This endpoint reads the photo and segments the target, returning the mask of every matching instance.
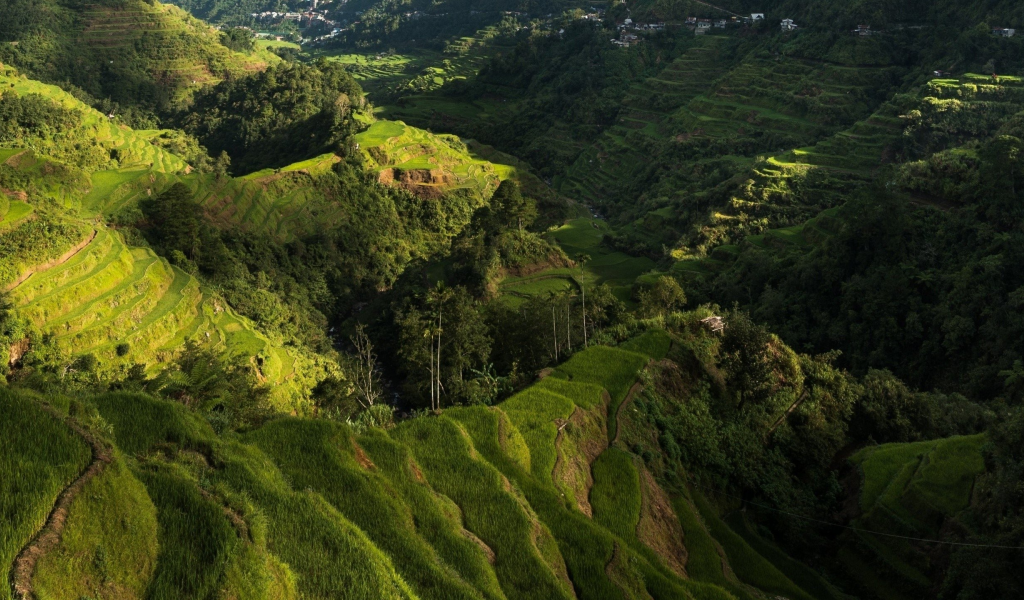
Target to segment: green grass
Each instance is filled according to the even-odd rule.
[[[16,226],[34,212],[34,207],[26,202],[18,200],[11,200],[6,211],[0,214],[0,231],[8,230]]]
[[[447,416],[428,419],[418,419],[404,423],[395,430],[394,436],[409,445],[432,488],[452,499],[462,510],[467,528],[491,548],[496,556],[494,568],[503,591],[507,597],[548,599],[569,597],[539,550],[536,542],[535,521],[514,493],[506,490],[503,475],[490,464],[476,457],[472,441],[459,424]]]
[[[718,545],[705,526],[695,506],[687,496],[675,496],[672,500],[674,511],[679,520],[683,531],[688,554],[686,566],[687,573],[693,580],[716,585],[727,590],[740,600],[755,600],[749,591],[726,576]]]
[[[759,536],[754,530],[743,512],[734,512],[725,519],[726,523],[748,543],[752,549],[765,558],[797,585],[817,600],[842,599],[841,595],[817,573],[809,567],[787,555],[781,548]]]
[[[418,535],[412,513],[400,498],[396,496],[385,478],[360,466],[354,455],[354,441],[347,427],[325,420],[282,419],[274,422],[252,433],[246,438],[272,457],[293,486],[317,492],[368,535],[373,542],[391,558],[400,574],[422,598],[445,598],[470,600],[481,597],[471,586],[445,568],[431,545]]]
[[[595,461],[592,466],[594,485],[591,491],[590,499],[594,514],[594,520],[624,540],[636,540],[636,528],[640,518],[641,502],[640,479],[632,455],[613,447],[604,451]]]
[[[529,450],[531,472],[539,481],[550,482],[556,459],[555,440],[557,434],[556,419],[568,419],[572,414],[576,404],[569,398],[534,386],[519,393],[501,404],[501,408],[521,434]]]
[[[574,382],[597,384],[608,390],[613,404],[621,403],[634,383],[641,369],[650,360],[646,356],[633,352],[605,346],[594,346],[586,350],[579,352],[557,368],[553,375]]]
[[[568,380],[555,377],[546,377],[533,385],[531,389],[544,390],[570,399],[579,407],[585,411],[605,403],[604,395],[608,392],[601,386],[596,384]]]
[[[435,550],[441,561],[474,587],[484,598],[493,599],[503,598],[499,582],[482,549],[464,533],[461,510],[450,499],[435,492],[425,482],[418,479],[414,470],[414,462],[409,448],[395,441],[379,430],[372,430],[359,438],[359,444],[366,450],[374,465],[402,497],[415,522],[416,530]]]
[[[174,465],[151,464],[139,472],[139,479],[145,483],[149,495],[156,507],[159,526],[159,551],[156,568],[146,593],[147,597],[155,599],[190,597],[197,598],[210,597],[218,590],[221,578],[225,575],[231,556],[242,543],[232,525],[219,506],[201,495],[198,488],[181,468]]]
[[[863,449],[856,454],[850,459],[855,464],[859,464],[864,474],[860,503],[862,511],[867,512],[872,508],[897,474],[909,463],[913,463],[915,469],[920,457],[934,448],[935,443],[930,441],[905,444],[895,444]]]
[[[32,583],[39,597],[57,600],[80,600],[100,589],[115,590],[126,597],[143,597],[157,562],[158,544],[156,509],[144,486],[132,473],[122,456],[117,455],[102,473],[90,480],[72,503],[59,545],[41,558]]]
[[[403,123],[395,121],[376,121],[366,130],[360,133],[355,136],[355,141],[360,145],[361,149],[365,149],[382,145],[389,140],[403,135],[406,131],[406,127]]]
[[[272,551],[275,559],[254,560],[249,545],[237,546],[214,517],[191,523],[196,527],[209,527],[223,543],[208,544],[200,550],[209,553],[214,564],[223,566],[226,577],[230,578],[246,560],[258,576],[249,579],[257,582],[280,581],[279,588],[288,589],[292,570],[300,593],[305,597],[328,598],[386,599],[413,598],[413,593],[395,570],[390,560],[355,526],[322,497],[311,490],[295,490],[270,458],[256,447],[236,441],[220,441],[205,420],[179,405],[137,394],[105,394],[93,400],[103,417],[113,426],[118,447],[143,458],[158,448],[178,448],[191,450],[186,455],[210,456],[217,469],[199,469],[206,484],[230,494],[253,515],[247,519],[254,541]],[[176,464],[170,466],[151,460],[158,485],[167,484],[168,499],[192,504],[196,510],[205,511],[204,505],[195,503],[195,494],[188,489],[190,476]],[[198,585],[206,581],[197,575],[192,583]],[[167,568],[174,570],[180,566],[172,564]]]
[[[258,46],[264,48],[290,48],[298,50],[301,50],[301,46],[297,43],[281,40],[257,39],[255,41]]]
[[[13,391],[0,385],[0,451],[0,514],[4,515],[0,529],[0,578],[4,583],[0,588],[0,599],[10,600],[9,571],[17,554],[43,526],[60,491],[78,477],[91,460],[91,451],[84,441],[71,429],[38,406],[39,400],[30,395]]]
[[[671,348],[672,340],[668,333],[661,329],[652,329],[640,335],[632,338],[621,344],[618,348],[647,356],[654,360],[663,360]]]
[[[600,385],[608,391],[610,398],[608,409],[608,430],[609,440],[614,440],[617,432],[617,422],[614,417],[636,379],[641,369],[650,360],[646,356],[633,352],[602,346],[594,346],[573,356],[570,360],[559,366],[552,376],[562,378],[574,382],[580,382]]]

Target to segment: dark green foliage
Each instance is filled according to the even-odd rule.
[[[261,424],[271,416],[270,388],[259,383],[253,369],[253,365],[236,358],[230,364],[217,352],[200,346],[192,340],[188,340],[172,364],[146,385],[148,390],[208,414],[211,421],[217,428],[230,427],[241,429],[251,428]]]
[[[192,190],[182,183],[176,183],[151,201],[143,205],[143,210],[151,224],[154,241],[164,249],[165,253],[170,254],[175,251],[187,257],[191,261],[199,261],[201,254],[203,231],[205,223],[203,219],[202,208],[194,198]],[[177,266],[186,267],[182,264]]]
[[[518,184],[514,180],[508,179],[500,184],[492,196],[489,207],[494,223],[493,229],[497,231],[516,228],[521,231],[526,227],[530,226],[537,215],[536,203],[533,199],[523,196]]]
[[[991,432],[991,446],[986,461],[990,474],[979,481],[981,500],[970,521],[980,532],[982,537],[972,538],[975,542],[1014,547],[1024,545],[1024,496],[1020,493],[1021,483],[1024,478],[1024,413],[1018,408],[1004,415],[1004,419]],[[941,599],[978,600],[982,598],[1013,597],[1024,593],[1024,578],[1019,567],[1024,556],[1024,551],[1019,549],[979,548],[964,548],[953,551],[949,576],[944,583]]]
[[[80,125],[81,114],[66,108],[39,94],[17,95],[0,93],[0,142],[9,147],[24,144],[31,138],[41,138],[47,141],[52,141],[66,131],[74,129]]]
[[[640,312],[643,317],[650,317],[662,316],[681,310],[687,301],[686,295],[678,281],[673,276],[660,276],[653,285],[640,287],[636,293],[640,306]]]
[[[362,90],[339,63],[321,61],[314,64],[284,63],[247,76],[225,81],[196,95],[191,107],[174,118],[182,129],[195,136],[214,156],[227,151],[237,173],[242,174],[268,167],[279,167],[328,151],[347,152],[347,139],[358,128],[350,113],[363,107]]]
[[[443,405],[466,402],[473,397],[473,387],[469,384],[475,372],[484,368],[491,351],[492,339],[485,323],[480,317],[478,305],[465,288],[459,287],[448,289],[439,287],[431,292],[421,301],[408,302],[395,313],[395,324],[400,336],[398,350],[407,391],[421,403],[433,396],[431,381],[439,381]]]
[[[231,50],[238,52],[250,53],[256,48],[253,34],[250,29],[236,28],[231,28],[221,33],[221,43]]]

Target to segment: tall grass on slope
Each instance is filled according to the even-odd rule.
[[[358,443],[364,448],[377,470],[390,481],[391,486],[401,496],[412,515],[418,534],[431,544],[444,564],[458,574],[488,600],[497,600],[505,598],[495,574],[483,549],[470,538],[463,526],[462,512],[451,499],[434,491],[420,473],[408,447],[393,440],[385,433],[379,430],[372,430],[359,437]]]
[[[412,513],[389,483],[387,479],[360,465],[354,453],[356,447],[350,431],[345,425],[325,420],[282,419],[271,423],[252,433],[246,438],[272,457],[293,486],[318,492],[344,515],[363,530],[372,541],[391,558],[399,572],[421,598],[472,600],[484,597],[463,580],[444,568],[432,546],[418,535]]]
[[[59,545],[40,559],[33,582],[33,588],[39,597],[55,600],[77,600],[93,596],[96,591],[115,597],[143,597],[156,565],[158,548],[156,509],[143,484],[134,477],[123,456],[115,452],[115,459],[104,471],[89,481],[71,505]]]
[[[630,339],[618,346],[621,349],[641,354],[649,357],[654,360],[660,360],[666,357],[671,347],[672,340],[668,333],[661,329],[651,329],[640,335]]]
[[[590,383],[602,386],[609,392],[611,399],[608,409],[609,420],[608,427],[609,440],[614,440],[617,432],[617,421],[615,417],[619,407],[635,382],[640,371],[650,360],[647,356],[634,352],[602,346],[594,346],[573,356],[570,360],[558,367],[553,376],[576,382]]]
[[[84,441],[71,429],[41,408],[33,397],[0,386],[0,582],[0,600],[10,600],[9,571],[18,553],[43,525],[59,493],[76,478],[91,460],[91,451]]]
[[[213,467],[203,473],[208,483],[244,497],[260,515],[258,523],[249,523],[254,538],[265,539],[266,547],[294,572],[301,596],[321,599],[394,600],[417,597],[395,571],[389,559],[354,525],[318,494],[310,490],[296,491],[268,456],[253,445],[219,439],[207,423],[183,406],[139,394],[106,394],[93,399],[104,418],[113,425],[118,446],[139,455],[148,455],[158,448],[167,450],[190,449],[202,455]]]
[[[500,442],[499,412],[481,407],[449,409],[445,414],[461,422],[472,438],[475,449],[520,489],[533,510],[555,536],[578,598],[625,599],[649,595],[657,599],[685,598],[692,597],[698,600],[731,600],[731,595],[713,585],[685,581],[664,573],[620,541],[610,532],[579,512],[569,508],[567,499],[551,486],[541,483],[505,453]],[[626,552],[622,560],[615,560],[616,552]]]
[[[509,598],[548,600],[569,597],[535,543],[535,523],[516,497],[507,481],[497,469],[480,459],[468,435],[457,422],[446,416],[435,418],[417,419],[404,423],[394,431],[394,436],[408,445],[433,488],[452,499],[463,510],[466,526],[495,552],[495,570],[504,592]]]
[[[159,552],[156,570],[145,596],[154,600],[185,598],[213,598],[218,589],[232,553],[241,541],[220,507],[200,494],[199,490],[176,465],[154,465],[146,466],[139,474],[156,506],[159,525]]]

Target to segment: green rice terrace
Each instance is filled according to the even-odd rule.
[[[423,130],[407,126],[402,121],[376,121],[354,138],[366,159],[367,168],[376,172],[381,182],[400,186],[418,195],[438,196],[448,190],[464,190],[479,198],[486,198],[502,179],[506,179],[516,173],[514,168],[473,157],[467,145],[455,135],[436,135]]]
[[[71,402],[0,388],[0,433],[7,449],[0,457],[0,501],[18,517],[0,536],[0,566],[16,592],[71,598],[114,591],[125,596],[198,597],[214,593],[253,598],[697,598],[840,598],[816,576],[789,578],[791,560],[776,549],[762,556],[746,540],[772,548],[749,532],[737,534],[695,488],[667,492],[617,438],[618,408],[638,393],[637,376],[651,361],[663,359],[674,342],[665,332],[653,330],[618,347],[595,347],[579,353],[531,387],[494,407],[449,408],[437,416],[409,420],[392,429],[357,431],[337,422],[284,417],[239,436],[219,437],[206,422],[178,404],[138,394],[110,393]],[[59,493],[63,512],[59,523],[46,516]],[[50,542],[32,535],[41,529],[61,532]],[[36,549],[30,560],[22,549],[31,542]]]
[[[572,259],[583,253],[591,257],[583,266],[583,284],[587,286],[606,284],[610,286],[614,294],[622,300],[629,302],[634,281],[640,276],[654,269],[655,263],[650,258],[635,257],[613,250],[603,243],[604,238],[610,231],[608,224],[600,219],[580,217],[547,231],[547,237],[556,244]],[[502,280],[500,288],[504,301],[515,304],[530,296],[562,293],[579,290],[580,271],[579,267],[561,267],[541,270],[527,275],[508,277]]]
[[[168,362],[188,339],[225,354],[247,357],[263,381],[274,384],[274,395],[281,406],[297,407],[326,365],[322,359],[269,338],[246,319],[236,314],[222,298],[203,289],[194,277],[171,265],[148,248],[130,247],[116,230],[105,226],[97,218],[101,213],[124,207],[129,198],[149,195],[185,176],[188,166],[179,158],[148,142],[154,132],[138,132],[116,125],[58,89],[14,76],[7,70],[0,84],[17,94],[40,94],[55,100],[80,115],[79,125],[66,136],[87,141],[104,154],[121,158],[110,161],[120,169],[96,171],[90,176],[71,170],[62,186],[55,175],[65,168],[26,149],[3,149],[4,166],[27,178],[29,195],[17,189],[12,193],[27,200],[8,200],[0,225],[6,251],[0,264],[0,287],[10,295],[20,315],[50,339],[52,351],[66,355],[94,354],[108,372],[141,363],[153,370]],[[38,148],[50,151],[46,142]],[[275,232],[285,227],[275,223]]]
[[[855,522],[859,527],[879,534],[858,531],[844,534],[840,557],[852,573],[857,573],[876,594],[887,598],[914,598],[927,591],[936,565],[926,546],[914,542],[913,538],[933,538],[947,519],[955,517],[970,505],[975,480],[985,469],[981,451],[986,436],[978,435],[902,444],[888,444],[861,450],[850,459],[863,474],[859,503],[861,515]],[[895,541],[885,534],[906,536]]]
[[[964,123],[964,115],[973,115],[984,120],[997,120],[1002,115],[1014,114],[1024,105],[1020,79],[1009,76],[995,82],[989,77],[969,73],[957,79],[933,78],[915,94],[900,97],[884,104],[868,117],[812,146],[794,149],[753,164],[744,191],[721,210],[711,212],[704,225],[705,233],[671,252],[676,261],[670,270],[684,275],[719,271],[745,250],[772,248],[809,248],[836,233],[842,226],[841,205],[847,197],[867,185],[877,170],[892,162],[892,150],[901,137],[913,134],[922,120],[938,121],[955,139],[978,125]],[[915,171],[921,163],[911,163],[901,168],[897,191],[907,196],[913,203],[948,210],[950,205],[921,180]],[[643,218],[619,228],[619,232],[638,235],[670,229],[671,208],[666,207],[646,214]],[[798,193],[803,197],[817,199],[816,203],[794,204],[791,198]],[[751,210],[756,204],[762,204],[770,219]]]
[[[1013,0],[837,3],[823,0],[534,4],[364,1],[305,3],[13,0],[0,20],[0,600],[1012,600],[1024,597],[1024,185],[1024,14]],[[185,9],[222,23],[214,29]]]

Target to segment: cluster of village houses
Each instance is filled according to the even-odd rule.
[[[723,18],[712,19],[708,18],[688,17],[685,21],[685,26],[698,35],[703,35],[714,29],[725,29],[732,26],[749,25],[766,19],[764,13],[751,13],[749,17],[737,15],[727,19]],[[655,31],[662,31],[665,27],[664,23],[643,24],[634,22],[627,18],[618,28],[620,32],[619,38],[611,40],[613,44],[622,47],[627,47],[639,43],[640,39],[636,32]],[[851,33],[856,36],[867,37],[880,33],[869,25],[859,25]],[[793,19],[785,18],[780,21],[780,29],[784,32],[795,32],[799,27]],[[994,27],[991,32],[994,36],[1009,38],[1015,35],[1015,29],[999,27]]]

